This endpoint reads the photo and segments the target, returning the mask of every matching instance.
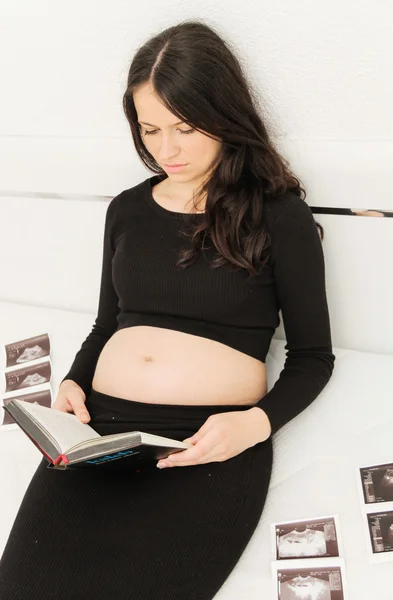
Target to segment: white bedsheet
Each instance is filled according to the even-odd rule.
[[[342,536],[348,588],[348,600],[393,600],[393,562],[372,565],[368,558],[356,479],[355,467],[393,461],[393,356],[368,353],[334,347],[336,361],[333,377],[314,403],[310,407],[281,430],[274,438],[275,459],[268,499],[260,522],[246,550],[230,576],[216,596],[214,600],[236,600],[245,596],[250,600],[274,600],[270,563],[272,559],[270,526],[272,522],[293,520],[337,513]],[[95,315],[4,302],[0,302],[0,344],[48,332],[52,343],[51,357],[53,373],[51,383],[54,402],[60,381],[67,371],[81,343],[91,329]],[[2,553],[18,508],[31,477],[42,456],[38,450],[20,430],[3,427],[0,437],[0,479],[3,492],[0,497],[0,554]],[[267,361],[269,390],[273,385],[285,363],[285,341],[273,339]]]

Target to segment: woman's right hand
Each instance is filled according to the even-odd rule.
[[[59,391],[55,401],[51,408],[66,412],[72,412],[79,418],[81,422],[86,423],[90,420],[90,416],[85,406],[86,397],[85,393],[77,383],[70,379],[68,380],[64,380],[59,387]]]

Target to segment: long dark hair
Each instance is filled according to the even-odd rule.
[[[152,172],[165,178],[166,174],[144,145],[132,94],[141,85],[149,82],[162,103],[172,113],[196,130],[202,130],[211,137],[222,141],[221,149],[209,170],[209,175],[196,193],[196,199],[206,196],[205,220],[193,226],[191,249],[183,249],[177,267],[184,268],[193,263],[203,245],[204,238],[208,232],[219,255],[211,262],[214,268],[228,263],[237,269],[247,268],[251,276],[269,259],[270,236],[263,221],[264,198],[284,194],[289,190],[304,200],[307,193],[290,169],[287,161],[274,146],[259,111],[258,100],[246,78],[238,59],[225,41],[209,26],[197,19],[183,21],[160,32],[137,49],[129,69],[126,90],[123,96],[123,108],[130,127],[136,149],[142,161]],[[323,240],[324,234],[322,226],[316,222]]]

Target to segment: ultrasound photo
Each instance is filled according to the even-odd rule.
[[[390,554],[389,556],[393,561],[393,511],[389,511],[387,512],[371,513],[367,514],[368,527],[372,551],[375,554],[379,553]]]
[[[345,600],[342,570],[342,566],[322,566],[318,568],[278,569],[276,574],[277,588],[277,600]]]
[[[364,498],[364,502],[367,504],[393,501],[393,463],[386,463],[388,464],[377,465],[360,468],[360,474]]]
[[[4,381],[5,379],[5,392],[7,393],[13,391],[44,384],[51,382],[52,372],[52,368],[50,358],[46,361],[33,365],[24,365],[23,367],[10,369],[3,373],[4,379],[2,382],[4,390]]]
[[[287,522],[273,525],[273,532],[275,548],[275,560],[289,559],[322,557],[339,557],[339,545],[337,531],[338,526],[333,516],[331,517],[322,517],[311,519]]]
[[[45,356],[49,356],[51,351],[51,340],[49,334],[46,333],[25,339],[14,341],[4,345],[2,358],[6,368],[36,360]]]

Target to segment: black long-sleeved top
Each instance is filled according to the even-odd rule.
[[[280,323],[279,312],[281,308],[287,342],[285,365],[271,390],[254,405],[264,410],[270,421],[273,434],[301,412],[318,396],[332,375],[335,358],[332,349],[330,325],[325,282],[325,266],[321,239],[311,210],[307,203],[291,192],[264,202],[264,211],[267,227],[271,237],[270,260],[251,281],[248,270],[232,271],[225,267],[212,269],[202,255],[190,268],[178,269],[175,265],[180,250],[190,242],[178,232],[191,219],[199,221],[205,214],[186,214],[167,210],[156,202],[152,195],[152,187],[161,179],[155,175],[111,199],[107,209],[104,232],[102,273],[97,317],[91,331],[82,344],[65,379],[72,379],[89,395],[98,358],[105,344],[118,329],[139,325],[148,325],[181,331],[215,340],[264,362],[275,330]],[[217,256],[214,246],[205,241],[205,257]]]

